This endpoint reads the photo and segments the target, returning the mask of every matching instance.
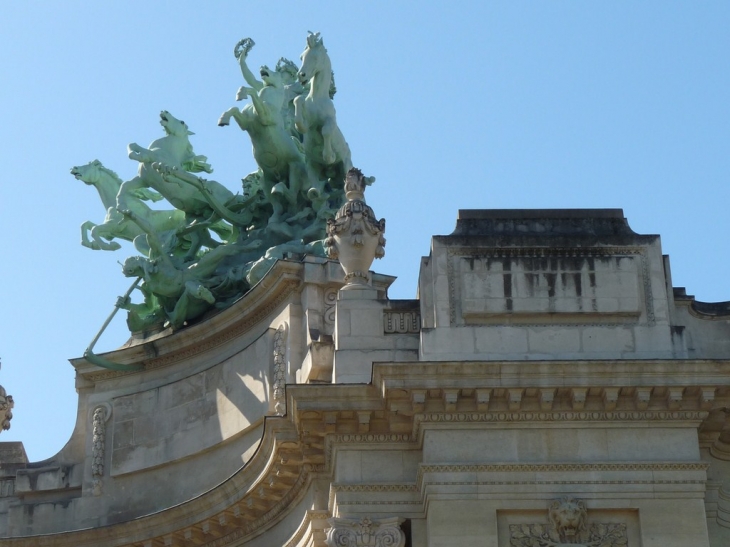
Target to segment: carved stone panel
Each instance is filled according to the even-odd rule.
[[[404,547],[406,538],[400,526],[404,519],[394,517],[374,521],[366,517],[360,520],[335,518],[327,520],[332,527],[327,532],[326,543],[328,547]]]
[[[253,436],[243,444],[256,442],[259,435],[255,432],[261,422],[261,418],[269,412],[269,386],[275,383],[262,372],[271,361],[274,350],[273,334],[269,331],[242,351],[203,371],[161,386],[116,398],[112,401],[113,411],[107,434],[112,436],[110,474],[114,476],[146,469],[193,455],[227,440],[250,432]]]
[[[419,333],[421,324],[419,311],[394,311],[386,310],[384,313],[384,334],[396,334]]]
[[[635,512],[629,511],[593,510],[589,512],[585,501],[571,496],[567,496],[550,502],[547,511],[541,514],[534,511],[511,511],[499,512],[499,528],[500,546],[519,547],[638,547],[640,543]]]

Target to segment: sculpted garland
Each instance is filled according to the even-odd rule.
[[[166,327],[179,328],[210,310],[227,307],[261,279],[277,259],[293,254],[332,255],[333,243],[323,246],[327,227],[345,201],[344,180],[352,166],[349,146],[337,124],[333,98],[335,90],[330,60],[319,33],[309,33],[300,68],[283,57],[273,70],[262,65],[257,79],[246,64],[254,42],[249,37],[236,44],[234,54],[246,84],[237,91],[236,100],[251,99],[243,108],[231,107],[220,116],[218,125],[227,127],[232,119],[249,136],[258,169],[243,179],[243,194],[235,193],[222,184],[199,176],[214,171],[204,155],[196,154],[188,137],[194,134],[183,121],[163,110],[159,120],[165,134],[146,147],[133,143],[128,146],[128,158],[138,163],[136,176],[125,181],[97,161],[70,170],[74,177],[97,189],[107,214],[102,223],[85,222],[82,226],[82,244],[94,250],[119,250],[118,240],[131,241],[139,254],[124,261],[123,274],[137,279],[127,295],[119,299],[116,307],[128,310],[127,324],[132,332],[153,332]],[[152,208],[146,203],[165,199],[169,207]],[[375,180],[358,174],[365,184]]]

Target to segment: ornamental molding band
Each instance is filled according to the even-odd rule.
[[[538,411],[512,412],[507,411],[501,412],[471,413],[440,413],[418,414],[414,416],[412,438],[420,438],[423,432],[423,426],[431,424],[466,423],[550,422],[564,423],[569,422],[645,422],[686,421],[700,423],[709,413],[704,411],[617,411],[613,412],[593,411],[584,411],[578,412],[566,411],[542,412]]]
[[[102,491],[102,481],[104,474],[105,442],[106,442],[106,424],[111,414],[111,406],[107,403],[96,407],[93,412],[92,421],[92,491],[95,496],[101,495]]]
[[[367,517],[358,520],[352,519],[334,518],[327,520],[332,527],[327,532],[326,546],[331,547],[404,547],[406,538],[400,526],[404,519],[393,517],[375,521]]]
[[[561,547],[572,545],[579,547],[616,547],[628,545],[627,526],[623,523],[589,523],[586,502],[570,496],[562,498],[552,501],[549,506],[547,518],[547,524],[540,523],[530,524],[513,524],[509,526],[511,547]]]
[[[273,397],[275,406],[275,410],[278,415],[284,415],[286,412],[286,400],[285,393],[287,362],[287,349],[288,325],[284,323],[278,327],[274,336],[274,349],[273,353],[274,363],[274,374]]]

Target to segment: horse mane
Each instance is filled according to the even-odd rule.
[[[130,194],[134,197],[141,200],[155,202],[163,199],[163,196],[157,192],[148,188],[138,188],[131,191]],[[100,162],[99,163],[98,168],[114,179],[114,181],[118,183],[121,188],[123,181],[117,173]]]
[[[123,182],[121,178],[117,173],[100,162],[99,165],[99,169],[105,172],[111,176],[119,181],[120,183]]]

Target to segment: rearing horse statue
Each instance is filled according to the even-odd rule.
[[[308,167],[317,180],[331,179],[341,183],[344,179],[346,173],[352,167],[350,149],[336,122],[336,114],[333,102],[329,95],[332,78],[331,62],[319,33],[310,33],[307,37],[307,47],[301,56],[302,64],[298,74],[299,81],[303,85],[311,84],[307,96],[299,95],[294,99],[295,115],[295,126],[303,136],[303,144]]]

